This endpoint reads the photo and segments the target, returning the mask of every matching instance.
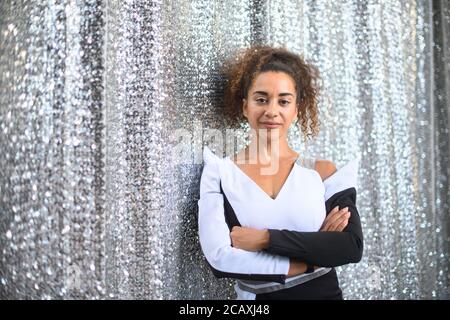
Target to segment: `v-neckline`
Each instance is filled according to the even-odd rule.
[[[260,186],[249,176],[232,160],[230,156],[226,157],[226,158],[237,170],[241,174],[252,184],[261,192],[272,202],[274,202],[278,200],[284,191],[284,190],[295,170],[298,165],[298,163],[297,163],[300,158],[300,156],[296,158],[296,159],[288,175],[280,189],[277,194],[275,198],[273,198]]]

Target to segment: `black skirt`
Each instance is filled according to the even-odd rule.
[[[342,292],[340,288],[335,268],[332,268],[328,273],[319,277],[293,287],[268,293],[256,294],[255,300],[343,300]]]

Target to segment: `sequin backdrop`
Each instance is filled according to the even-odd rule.
[[[205,263],[197,238],[197,203],[202,160],[176,164],[170,155],[177,142],[172,135],[175,129],[184,128],[183,142],[196,154],[210,137],[202,137],[202,129],[219,129],[219,140],[227,125],[218,109],[224,81],[217,72],[221,62],[239,49],[255,44],[285,45],[321,68],[325,89],[320,104],[322,131],[314,143],[304,144],[295,128],[290,133],[291,145],[303,154],[332,160],[339,166],[356,156],[361,159],[357,202],[365,235],[365,253],[361,263],[337,268],[346,299],[395,299],[448,298],[449,160],[449,4],[445,1],[323,1],[81,1],[0,1],[0,247],[0,294],[1,298],[38,299],[183,299],[234,298],[233,281],[214,278]]]

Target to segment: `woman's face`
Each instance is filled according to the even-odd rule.
[[[259,74],[254,80],[247,94],[247,99],[243,99],[243,114],[248,120],[251,127],[259,134],[259,129],[266,129],[269,138],[271,130],[278,130],[279,137],[285,136],[291,124],[296,120],[298,111],[296,97],[295,83],[292,77],[283,72],[279,72],[268,71]]]

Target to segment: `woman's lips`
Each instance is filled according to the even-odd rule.
[[[276,128],[280,126],[282,124],[277,123],[267,122],[261,122],[261,124],[267,128]]]

